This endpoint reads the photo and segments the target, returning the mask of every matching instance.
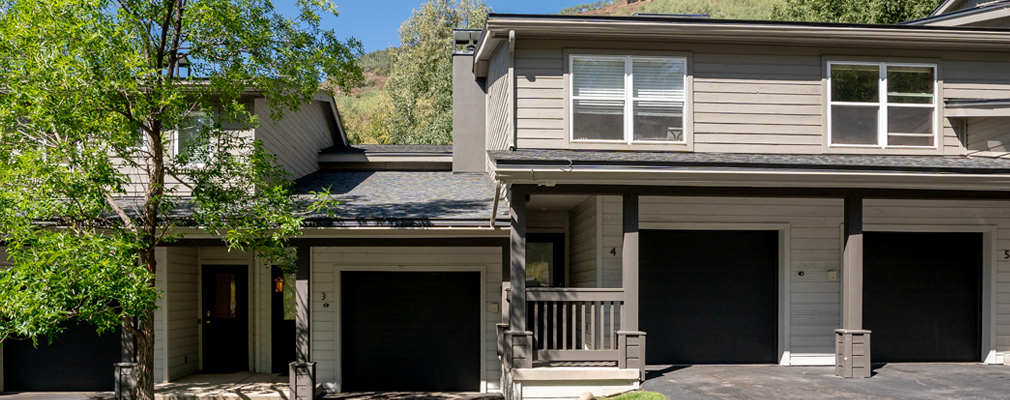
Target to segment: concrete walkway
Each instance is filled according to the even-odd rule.
[[[264,374],[249,372],[240,372],[231,374],[198,374],[190,375],[168,383],[159,383],[155,385],[155,400],[289,400],[288,378],[273,374]],[[110,392],[26,392],[0,394],[0,400],[114,400],[114,393]]]
[[[234,399],[271,400],[285,400],[289,399],[288,377],[283,377],[276,374],[267,374],[248,372],[240,372],[231,374],[196,374],[184,377],[170,383],[160,383],[155,385],[155,400],[230,400]]]
[[[481,393],[459,392],[445,393],[447,392],[351,392],[347,393],[327,394],[322,398],[332,400],[502,400],[503,396],[499,393]]]
[[[673,366],[649,368],[643,389],[664,394],[671,400],[754,399],[1003,399],[1010,398],[1010,366],[989,366],[978,364],[890,364],[875,368],[873,377],[866,379],[845,379],[834,376],[834,367],[728,366]]]

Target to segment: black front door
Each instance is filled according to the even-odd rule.
[[[295,285],[295,274],[284,274],[279,267],[273,266],[272,271],[271,314],[272,373],[288,374],[289,363],[295,361]]]
[[[210,373],[229,373],[248,370],[248,274],[247,266],[240,265],[236,266],[203,266],[202,312],[203,340],[203,371]]]
[[[778,319],[778,231],[641,230],[640,238],[640,328],[648,334],[647,364],[763,364],[777,362]]]
[[[863,327],[871,332],[872,358],[873,362],[976,362],[981,360],[981,300],[983,241],[983,233],[867,232],[864,237],[863,318]]]

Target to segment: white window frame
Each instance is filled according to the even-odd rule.
[[[644,144],[673,144],[680,145],[687,144],[688,140],[687,115],[688,111],[688,62],[687,57],[679,56],[652,56],[618,55],[578,54],[570,54],[568,61],[568,70],[572,76],[570,80],[568,104],[569,112],[569,140],[573,143],[591,143]],[[634,101],[652,101],[670,103],[678,103],[667,99],[651,97],[634,97],[633,68],[633,61],[636,59],[681,60],[684,65],[683,83],[684,93],[679,102],[682,109],[681,124],[682,140],[678,141],[652,140],[634,140]],[[574,134],[575,100],[624,100],[624,138],[619,140],[581,139],[576,139]],[[575,95],[574,74],[574,62],[576,58],[604,60],[623,60],[625,69],[624,76],[624,96],[597,96]]]
[[[172,133],[172,156],[177,156],[181,154],[180,151],[181,150],[180,146],[181,142],[179,133],[180,133],[181,126],[176,126]],[[203,111],[191,112],[187,117],[200,117],[207,118],[207,114]],[[192,167],[202,167],[206,165],[206,162],[192,162],[185,165]],[[211,154],[208,154],[207,157],[211,157]]]
[[[939,149],[940,134],[939,81],[939,69],[937,64],[929,63],[875,62],[845,61],[828,61],[827,66],[827,118],[828,146],[835,148],[864,148],[887,149]],[[932,134],[934,139],[932,146],[892,145],[888,145],[888,107],[933,108]],[[877,107],[878,111],[877,135],[877,144],[834,144],[833,139],[833,114],[833,105],[856,107]],[[832,69],[834,65],[878,66],[878,103],[860,102],[833,101],[833,92]],[[917,67],[933,69],[933,103],[896,103],[892,104],[888,102],[887,82],[887,69],[889,67]],[[897,134],[894,136],[908,136],[925,137],[924,135],[908,134]]]

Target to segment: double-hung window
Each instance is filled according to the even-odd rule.
[[[937,148],[938,109],[936,65],[918,64],[844,62],[829,62],[828,66],[830,75],[829,84],[829,144],[834,147],[921,148]]]
[[[174,143],[175,147],[174,154],[184,157],[188,164],[194,164],[198,165],[206,162],[209,155],[209,150],[206,139],[203,135],[203,130],[210,122],[209,118],[204,112],[194,112],[187,117],[179,126],[176,132]]]
[[[686,59],[677,57],[617,56],[574,55],[570,58],[571,88],[570,98],[571,140],[575,142],[656,143],[686,143],[684,116],[686,98]]]

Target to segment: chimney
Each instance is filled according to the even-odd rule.
[[[453,156],[453,172],[485,172],[485,96],[484,79],[477,80],[473,71],[475,47],[481,36],[483,30],[469,29],[453,29],[454,46],[452,55],[453,65],[453,130],[452,134]],[[461,46],[465,46],[463,50],[455,50]]]

